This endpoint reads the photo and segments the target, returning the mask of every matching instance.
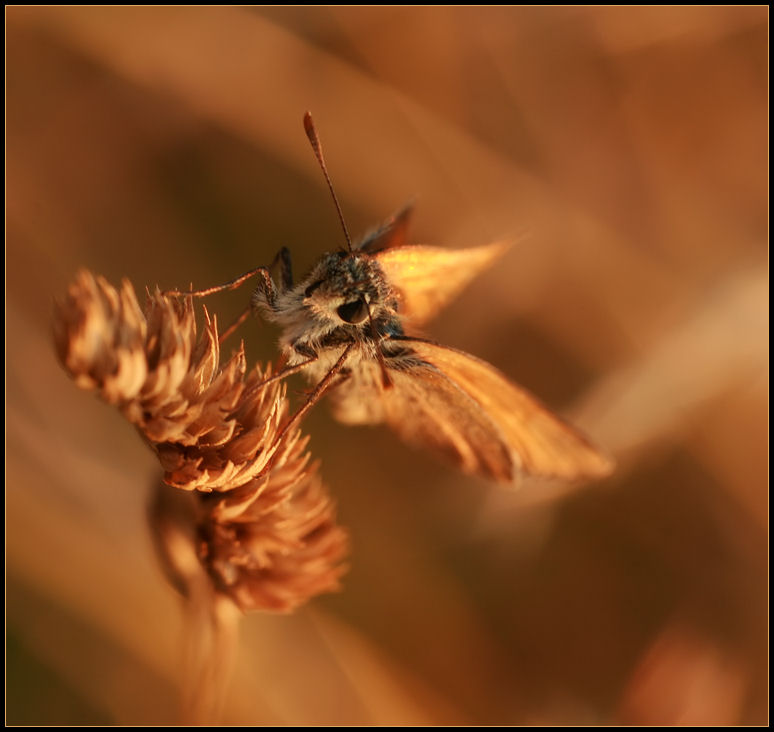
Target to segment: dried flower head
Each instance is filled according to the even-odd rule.
[[[56,305],[54,324],[55,343],[61,363],[80,387],[94,392],[121,411],[158,455],[167,485],[195,493],[186,504],[158,500],[152,518],[163,560],[176,585],[185,591],[191,580],[190,554],[178,539],[187,534],[216,594],[228,596],[242,609],[290,611],[316,594],[337,589],[347,545],[346,533],[335,523],[334,508],[306,449],[308,441],[295,425],[284,430],[289,411],[283,383],[267,382],[272,367],[247,369],[243,344],[222,368],[216,320],[204,310],[204,326],[199,338],[191,299],[167,299],[157,290],[149,295],[143,312],[128,280],[117,290],[103,279],[82,270],[71,285],[64,301]]]

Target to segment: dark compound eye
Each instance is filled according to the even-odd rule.
[[[317,281],[312,284],[305,289],[304,296],[309,297],[316,289],[322,285],[322,281]]]
[[[360,299],[342,305],[338,307],[337,312],[338,316],[347,323],[356,324],[360,323],[368,317],[368,309],[364,299]]]

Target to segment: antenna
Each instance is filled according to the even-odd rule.
[[[335,205],[341,225],[345,235],[349,252],[353,252],[351,240],[343,215],[342,211],[325,164],[318,135],[310,112],[308,110],[304,116],[304,125],[305,131],[324,175]]]

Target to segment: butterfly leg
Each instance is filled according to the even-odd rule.
[[[184,296],[203,297],[223,291],[236,289],[250,278],[256,275],[261,275],[261,284],[258,286],[267,292],[267,302],[273,303],[276,299],[276,290],[268,268],[262,266],[249,271],[230,281],[224,284],[200,290],[185,291],[175,290],[168,290],[161,293],[165,296],[170,297],[180,297]]]
[[[318,357],[315,354],[313,357],[300,363],[282,368],[274,374],[266,379],[253,386],[250,392],[251,394],[258,390],[263,388],[269,384],[285,378],[302,370],[307,366],[316,361]]]
[[[280,269],[281,286],[283,290],[291,288],[293,283],[291,255],[287,247],[282,247],[274,258],[269,267],[261,267],[251,270],[224,284],[200,290],[185,292],[174,290],[163,291],[163,295],[170,297],[184,296],[203,297],[223,291],[236,289],[249,279],[257,274],[261,277],[257,290],[262,293],[266,303],[273,309],[276,302],[276,287],[271,277],[270,271],[279,261]],[[218,339],[221,344],[242,325],[252,312],[256,312],[255,302],[251,303],[226,329]]]
[[[281,429],[275,438],[274,445],[277,445],[281,441],[291,428],[295,427],[298,423],[331,387],[339,384],[338,378],[342,370],[351,351],[356,344],[350,343],[344,350],[339,358],[336,362],[308,396],[306,401],[288,420]],[[297,367],[289,367],[293,369]]]

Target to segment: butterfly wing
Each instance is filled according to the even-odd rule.
[[[377,363],[366,361],[334,395],[334,414],[346,423],[370,424],[386,422],[407,444],[424,447],[451,460],[463,471],[503,482],[511,482],[517,473],[568,479],[603,476],[611,471],[613,464],[572,427],[554,415],[536,399],[510,381],[492,366],[468,354],[421,339],[402,338],[387,341],[385,357],[394,386],[384,389]]]
[[[490,265],[510,246],[504,242],[460,250],[451,250],[428,246],[408,245],[407,234],[413,207],[408,205],[364,237],[357,247],[358,250],[372,255],[381,266],[398,299],[400,317],[409,319],[413,325],[421,325],[431,318],[463,289],[477,274]]]
[[[377,253],[373,256],[380,265],[398,300],[398,314],[414,326],[419,326],[426,322],[459,293],[477,274],[490,265],[505,252],[509,245],[505,241],[473,248],[454,250],[418,245],[393,247]]]
[[[610,473],[613,467],[612,461],[598,450],[574,428],[559,418],[525,390],[513,383],[491,365],[466,353],[421,339],[406,339],[406,343],[418,357],[437,368],[471,398],[498,426],[513,453],[517,469],[529,475],[566,478],[601,477]]]
[[[358,250],[369,254],[373,254],[390,248],[404,246],[408,243],[407,238],[408,228],[413,210],[413,206],[409,204],[375,229],[367,234],[357,246]]]
[[[403,441],[412,446],[421,446],[452,462],[465,472],[482,475],[500,481],[510,481],[513,475],[513,459],[505,438],[497,426],[464,391],[436,367],[412,356],[407,348],[403,353],[386,359],[392,383],[391,387],[385,389],[378,364],[364,360],[352,373],[350,379],[331,394],[334,416],[348,424],[373,424],[386,423]]]

